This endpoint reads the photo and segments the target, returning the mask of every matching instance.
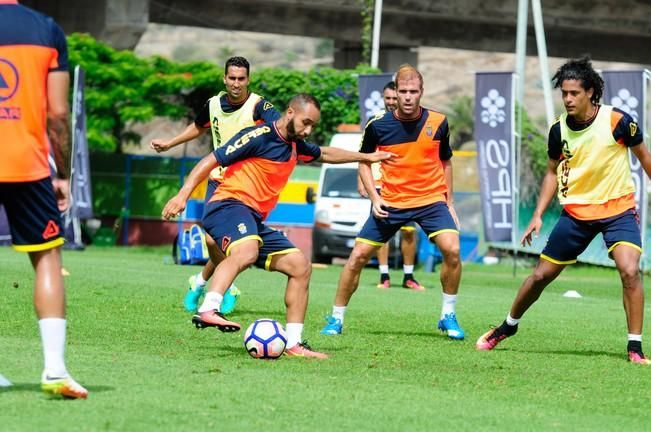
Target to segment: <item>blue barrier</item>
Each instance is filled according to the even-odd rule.
[[[423,263],[424,271],[430,272],[435,270],[436,265],[442,261],[442,256],[440,251],[434,243],[430,242],[422,229],[419,229],[419,242],[417,254],[419,262]],[[478,254],[479,238],[477,233],[462,233],[460,236],[460,255],[463,262],[472,261],[478,258]]]

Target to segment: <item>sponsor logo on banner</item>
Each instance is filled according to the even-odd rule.
[[[514,204],[514,181],[513,175],[514,163],[514,148],[511,113],[513,104],[511,87],[512,73],[477,73],[476,78],[476,99],[478,103],[475,110],[475,136],[478,152],[478,163],[485,241],[490,242],[511,242],[514,238],[513,208]]]
[[[358,80],[359,105],[360,109],[360,124],[364,127],[369,120],[384,111],[383,89],[385,85],[393,79],[392,74],[370,74],[366,75],[359,75]]]

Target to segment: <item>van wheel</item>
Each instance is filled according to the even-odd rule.
[[[330,257],[326,255],[318,254],[313,252],[312,257],[312,262],[315,263],[319,263],[330,264],[331,262],[331,257]]]

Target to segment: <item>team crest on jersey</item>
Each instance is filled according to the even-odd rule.
[[[433,135],[433,130],[432,126],[428,124],[426,127],[426,135],[430,137],[434,136]]]
[[[263,106],[263,110],[266,111],[274,107],[273,106],[270,102],[265,102]]]
[[[247,228],[245,224],[243,223],[239,223],[237,226],[238,232],[241,234],[246,234],[247,232]]]
[[[635,136],[635,135],[637,132],[638,128],[637,123],[633,122],[631,122],[630,124],[629,122],[630,134],[631,136]]]

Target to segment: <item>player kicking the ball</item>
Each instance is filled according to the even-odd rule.
[[[182,212],[193,189],[217,166],[228,167],[222,183],[208,201],[202,223],[226,257],[218,266],[202,304],[192,321],[198,328],[215,327],[224,332],[240,331],[240,324],[226,319],[220,311],[224,292],[238,275],[251,265],[267,270],[284,273],[288,278],[285,292],[287,344],[286,355],[302,357],[327,358],[327,355],[310,349],[301,339],[308,300],[308,289],[311,273],[311,264],[304,254],[280,232],[266,226],[263,221],[275,205],[298,160],[312,161],[317,160],[328,163],[373,162],[390,158],[392,154],[384,151],[365,154],[327,147],[322,148],[304,141],[313,130],[320,119],[320,104],[312,95],[300,94],[291,99],[287,110],[277,121],[242,130],[224,145],[200,161],[191,172],[178,194],[167,203],[161,214],[168,220]]]

